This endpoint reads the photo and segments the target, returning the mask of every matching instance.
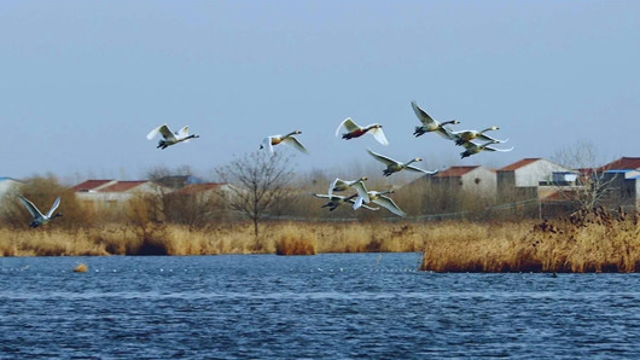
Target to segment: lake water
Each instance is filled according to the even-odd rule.
[[[385,254],[331,254],[303,257],[282,257],[271,255],[247,255],[184,257],[96,257],[0,258],[0,359],[171,359],[374,359],[519,358],[523,359],[640,358],[640,274],[559,274],[556,279],[549,274],[443,274],[416,271],[421,255],[417,253]],[[81,261],[89,266],[88,273],[75,273],[71,270]]]

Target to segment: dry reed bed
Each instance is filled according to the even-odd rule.
[[[420,229],[423,225],[397,223],[381,224],[361,223],[282,222],[264,224],[260,236],[256,239],[250,224],[235,224],[204,230],[194,230],[179,225],[159,225],[147,224],[139,226],[110,225],[88,229],[70,230],[57,229],[52,225],[36,229],[0,229],[0,256],[56,256],[93,255],[195,255],[273,253],[285,255],[306,255],[333,252],[396,252],[421,251],[424,245]]]
[[[421,270],[446,272],[640,272],[640,233],[639,218],[635,216],[628,216],[621,211],[612,215],[600,208],[587,212],[583,211],[571,217],[552,221],[527,222],[514,224],[488,225],[466,224],[462,226],[440,227],[437,231],[445,231],[444,235],[429,236],[426,242]]]
[[[527,221],[515,223],[433,222],[392,222],[388,223],[360,222],[333,223],[323,222],[277,222],[263,224],[259,238],[255,238],[250,224],[235,223],[204,230],[195,230],[175,225],[155,225],[148,223],[142,226],[111,225],[81,230],[61,230],[51,226],[43,228],[18,230],[0,229],[0,256],[136,255],[195,255],[273,253],[284,255],[308,255],[321,253],[376,252],[424,252],[421,270],[445,272],[640,272],[640,229],[637,216],[626,216],[622,213],[611,215],[600,209],[569,218],[552,221]]]

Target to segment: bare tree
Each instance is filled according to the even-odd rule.
[[[575,204],[576,210],[590,210],[601,204],[616,180],[615,176],[605,176],[606,168],[595,165],[600,161],[596,147],[593,142],[586,140],[580,140],[574,144],[564,148],[555,153],[551,158],[554,161],[574,170],[577,174],[577,178],[574,186],[567,186],[559,185],[558,188],[561,195],[567,200]]]
[[[219,197],[214,195],[219,189],[215,188],[210,184],[196,184],[187,186],[183,189],[168,193],[162,195],[162,206],[164,217],[166,221],[191,227],[200,229],[212,225],[212,221],[220,215]]]
[[[293,176],[291,168],[291,158],[277,153],[272,155],[264,151],[257,151],[232,160],[229,164],[216,169],[215,172],[221,181],[228,184],[228,194],[221,193],[221,200],[230,208],[238,212],[253,221],[254,233],[257,239],[259,232],[259,224],[269,213],[288,201],[293,195],[289,186]]]

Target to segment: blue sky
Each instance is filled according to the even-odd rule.
[[[106,178],[143,179],[149,169],[165,166],[175,168],[186,165],[203,175],[243,154],[256,150],[265,136],[301,130],[299,138],[311,154],[294,156],[297,171],[321,170],[332,178],[349,169],[380,166],[365,151],[369,148],[402,161],[418,156],[426,159],[420,166],[429,169],[452,165],[484,165],[498,168],[526,157],[551,157],[564,147],[585,140],[593,142],[604,162],[623,156],[640,156],[638,141],[640,130],[640,2],[626,1],[156,1],[4,1],[0,3],[0,120],[5,140],[0,143],[3,176],[20,178],[49,172],[66,179]],[[413,99],[437,120],[459,119],[458,129],[482,129],[495,124],[502,128],[493,136],[511,139],[504,146],[516,147],[511,153],[484,153],[460,160],[460,148],[432,133],[416,139],[411,135],[418,122],[409,104]],[[187,125],[202,138],[161,151],[144,138],[149,130],[166,122],[173,130]],[[381,123],[390,143],[384,147],[369,136],[347,141],[334,137],[338,124],[349,115],[359,124]],[[276,147],[279,151],[295,154],[295,149]]]

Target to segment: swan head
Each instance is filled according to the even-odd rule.
[[[369,179],[365,176],[364,176],[360,178],[361,181],[365,181]]]
[[[422,158],[418,157],[417,157],[413,159],[414,162],[418,162],[422,161]]]
[[[302,132],[300,130],[296,130],[292,132],[292,134],[297,135],[297,134],[301,134]]]
[[[367,130],[374,129],[381,129],[382,127],[382,125],[378,124],[373,124],[367,128]]]
[[[452,120],[448,123],[455,125],[460,124],[460,121],[453,119],[455,120]]]
[[[495,130],[499,130],[499,127],[497,126],[492,126],[488,129],[495,131]]]

